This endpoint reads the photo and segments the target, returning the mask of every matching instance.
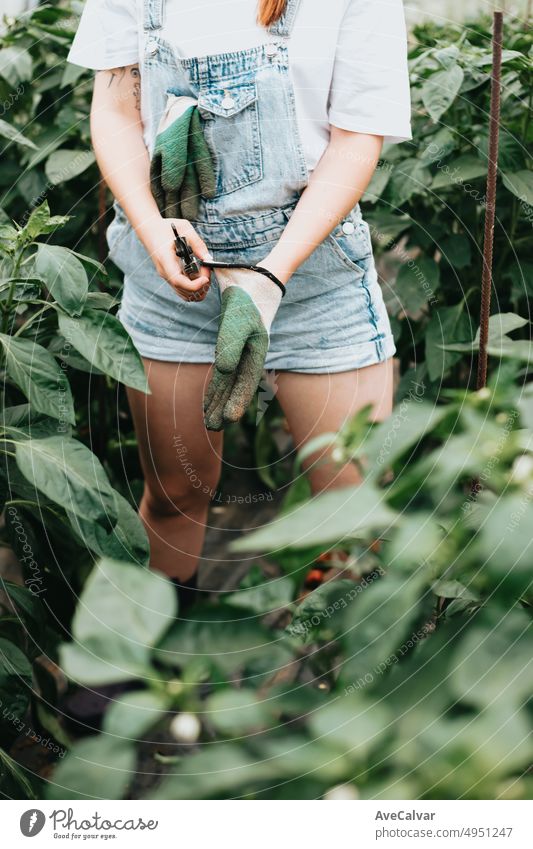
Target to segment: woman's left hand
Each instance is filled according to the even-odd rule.
[[[249,269],[216,269],[215,274],[219,283],[222,296],[221,320],[216,345],[214,369],[204,400],[204,421],[208,430],[221,430],[226,423],[238,421],[251,403],[261,378],[268,349],[270,328],[280,303],[282,295],[280,288],[265,275]],[[276,273],[272,265],[267,268]]]

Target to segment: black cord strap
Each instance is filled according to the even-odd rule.
[[[268,277],[282,292],[282,298],[286,292],[286,287],[271,271],[261,266],[253,265],[248,265],[237,263],[233,263],[201,260],[201,264],[209,268],[219,268],[252,270]]]
[[[252,270],[268,277],[282,292],[282,297],[286,294],[286,286],[269,270],[260,266],[226,262],[201,260],[194,254],[185,237],[180,236],[177,232],[176,227],[172,223],[172,227],[175,237],[175,247],[176,253],[183,263],[183,271],[190,279],[194,279],[199,276],[201,265],[214,269],[219,268]]]

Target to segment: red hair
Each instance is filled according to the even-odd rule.
[[[287,0],[259,0],[259,4],[257,20],[260,25],[267,27],[278,21],[285,9]]]

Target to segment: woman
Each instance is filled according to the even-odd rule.
[[[411,138],[405,27],[402,0],[196,0],[88,0],[68,60],[96,70],[91,117],[92,140],[100,169],[116,200],[115,217],[108,230],[109,254],[125,275],[119,316],[143,358],[152,394],[127,390],[146,483],[139,511],[149,533],[152,566],[184,586],[193,586],[202,546],[209,501],[219,479],[223,423],[240,418],[256,387],[258,369],[276,370],[277,394],[297,447],[321,433],[337,430],[362,407],[371,404],[376,421],[391,411],[394,344],[373,261],[368,225],[362,220],[358,202],[373,175],[384,141],[397,142]],[[211,271],[204,265],[197,279],[187,277],[175,252],[172,223],[199,257],[262,266],[286,286],[286,297],[272,280],[260,272]],[[185,197],[183,184],[171,185],[176,197],[165,197],[162,172],[177,174],[184,115],[197,122],[186,167],[198,166],[189,183],[199,188]],[[313,492],[358,482],[355,469],[309,461],[308,472]],[[250,335],[238,323],[243,314],[263,340],[249,369]],[[167,145],[167,126],[178,128]],[[179,122],[173,124],[172,111],[177,104]],[[188,218],[177,210],[194,210]]]

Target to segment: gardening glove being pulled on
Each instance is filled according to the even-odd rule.
[[[238,421],[251,403],[260,381],[269,345],[270,328],[282,296],[281,290],[266,276],[258,272],[245,269],[215,270],[222,296],[221,320],[216,344],[214,370],[204,400],[204,419],[207,430],[219,431],[228,423]]]
[[[163,217],[171,218],[196,219],[198,212],[200,195],[210,199],[216,195],[216,177],[214,163],[203,133],[196,99],[191,97],[169,94],[165,111],[159,123],[150,168],[150,181],[152,193]]]

